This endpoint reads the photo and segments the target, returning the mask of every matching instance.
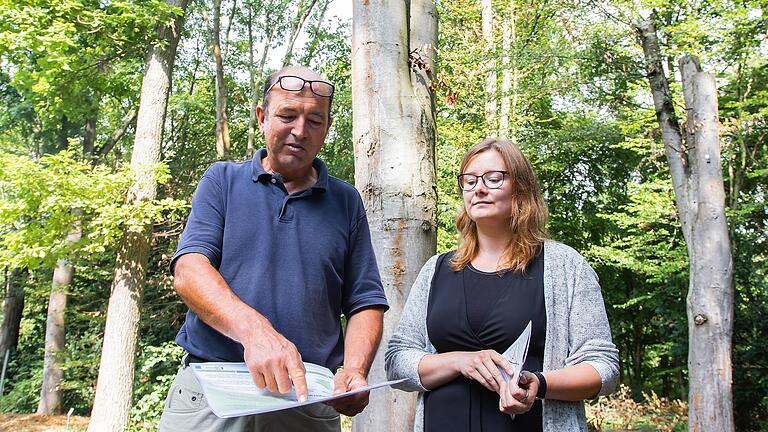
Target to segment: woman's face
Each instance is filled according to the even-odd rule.
[[[487,181],[477,179],[474,189],[462,192],[465,208],[470,218],[479,225],[486,224],[507,224],[511,214],[512,184],[508,174],[504,174],[501,187],[497,189],[488,188]],[[469,174],[480,176],[493,171],[506,172],[507,168],[500,154],[494,150],[488,150],[474,156],[466,166],[463,174]],[[490,181],[493,174],[488,174],[485,179]]]

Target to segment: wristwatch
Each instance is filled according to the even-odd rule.
[[[536,395],[536,399],[543,400],[545,397],[547,389],[547,382],[542,372],[536,371],[531,372],[538,378],[539,384],[538,390]]]

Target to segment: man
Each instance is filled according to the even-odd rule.
[[[259,125],[267,146],[246,163],[221,162],[213,165],[202,177],[193,198],[189,219],[171,263],[175,289],[190,309],[176,340],[187,352],[183,365],[169,391],[159,430],[339,431],[339,414],[356,415],[368,404],[368,393],[295,409],[232,419],[220,419],[211,413],[188,364],[206,361],[245,361],[257,387],[285,393],[294,387],[299,400],[306,400],[307,390],[303,360],[336,370],[343,362],[343,369],[336,374],[334,394],[367,385],[367,375],[381,337],[384,311],[388,308],[372,248],[367,220],[360,196],[352,186],[328,175],[326,166],[317,157],[331,124],[330,110],[334,87],[313,71],[300,67],[286,67],[267,78],[262,105],[256,109]],[[347,329],[342,335],[340,313],[347,317]]]

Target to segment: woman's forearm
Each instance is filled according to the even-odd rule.
[[[431,390],[452,380],[459,376],[460,372],[456,366],[456,356],[460,353],[456,352],[450,352],[446,353],[425,355],[419,363],[418,370],[420,379],[423,387],[429,390]]]
[[[549,371],[544,373],[547,384],[546,399],[553,399],[567,401],[578,401],[591,398],[597,395],[601,388],[602,382],[600,375],[595,368],[588,364],[584,363],[562,369]]]
[[[454,379],[460,375],[478,382],[492,391],[498,391],[504,380],[500,368],[504,369],[508,375],[514,375],[514,368],[505,358],[495,351],[491,350],[473,351],[459,351],[427,355],[422,358],[418,368],[420,379],[423,387],[427,389],[433,389]]]

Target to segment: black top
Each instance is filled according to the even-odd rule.
[[[494,350],[502,354],[513,343],[525,328],[528,321],[532,322],[531,340],[524,370],[542,370],[546,327],[546,313],[544,300],[543,279],[543,247],[524,272],[485,273],[468,266],[458,273],[450,268],[451,253],[441,255],[438,260],[430,291],[427,315],[427,329],[429,338],[437,352]],[[460,376],[452,381],[425,393],[425,432],[462,431],[542,431],[542,405],[537,400],[529,412],[512,417],[499,411],[499,395],[473,380]]]

